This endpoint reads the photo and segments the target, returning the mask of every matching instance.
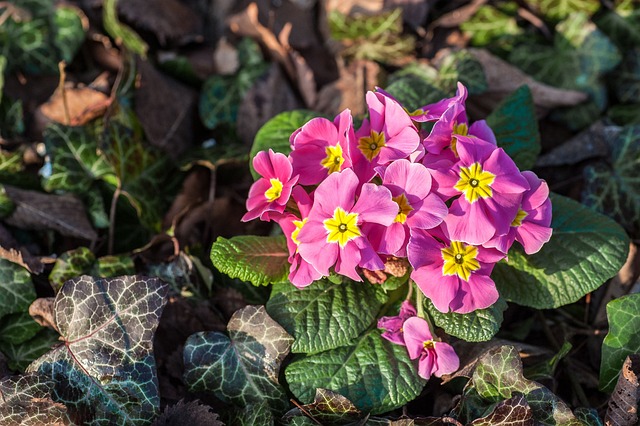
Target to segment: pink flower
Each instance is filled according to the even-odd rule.
[[[404,159],[393,161],[386,169],[379,168],[379,173],[383,178],[383,185],[390,190],[393,198],[397,205],[397,214],[393,223],[389,227],[376,226],[372,227],[369,236],[377,250],[383,253],[400,257],[406,257],[406,245],[408,241],[410,229],[416,228],[423,229],[433,228],[440,224],[448,212],[448,208],[440,197],[431,191],[432,178],[428,169],[421,164],[412,163]]]
[[[539,251],[544,243],[548,242],[551,238],[552,230],[550,227],[552,216],[552,210],[551,201],[549,198],[549,190],[546,182],[540,179],[531,171],[521,172],[530,185],[530,189],[524,193],[521,204],[508,232],[506,235],[496,236],[483,245],[489,247],[494,247],[506,254],[515,239],[520,242],[527,254],[533,254]]]
[[[405,343],[410,359],[419,359],[419,365],[418,372],[421,377],[428,380],[433,375],[438,377],[455,372],[459,367],[459,359],[452,346],[446,343],[434,340],[427,323],[424,319],[417,317],[412,317],[405,321],[403,326]]]
[[[354,268],[358,266],[371,270],[384,269],[384,264],[369,242],[362,230],[362,225],[368,222],[376,223],[387,226],[394,222],[397,212],[397,205],[392,199],[390,191],[384,187],[369,183],[363,184],[359,195],[356,200],[356,191],[359,186],[358,178],[350,168],[343,171],[332,174],[319,185],[314,194],[314,202],[307,221],[298,234],[299,245],[298,250],[302,257],[324,276],[329,275],[329,268],[334,266],[337,273],[347,276],[357,281],[363,281]]]
[[[349,146],[355,138],[351,114],[348,108],[338,115],[333,122],[321,117],[313,118],[294,133],[291,137],[292,148],[291,157],[294,173],[300,175],[299,181],[300,185],[314,185],[319,183],[329,175],[351,166],[351,161],[349,153]]]
[[[278,214],[282,214],[290,197],[293,186],[298,182],[298,176],[292,176],[292,166],[287,156],[281,153],[274,153],[270,148],[268,152],[264,151],[259,152],[253,159],[253,165],[256,172],[262,176],[251,186],[246,204],[248,212],[242,217],[241,221],[248,221],[260,217],[261,220],[270,220],[269,212],[274,212]]]
[[[368,92],[366,97],[369,113],[369,119],[365,119],[361,127],[356,133],[356,138],[352,145],[351,150],[354,169],[362,182],[368,182],[374,175],[374,168],[379,165],[384,165],[392,161],[407,157],[414,152],[420,143],[420,136],[409,115],[397,101],[380,92]]]
[[[323,276],[314,267],[303,259],[298,252],[299,241],[297,237],[300,231],[305,224],[312,204],[311,198],[301,186],[297,186],[293,188],[292,197],[296,203],[299,212],[299,216],[289,213],[286,214],[276,220],[282,228],[283,232],[287,239],[287,244],[289,252],[289,263],[291,264],[288,277],[289,281],[299,288],[306,287],[314,281],[319,279]]]
[[[456,94],[453,98],[446,98],[432,104],[427,105],[419,109],[423,113],[419,114],[417,112],[412,114],[414,121],[421,122],[428,122],[440,120],[446,111],[457,105],[464,105],[465,102],[468,95],[466,88],[462,83],[458,82]]]
[[[416,310],[407,299],[402,303],[398,316],[386,316],[382,317],[378,320],[377,327],[381,329],[385,329],[381,336],[395,344],[401,345],[405,345],[403,334],[403,323],[409,318],[416,316]]]
[[[491,143],[474,137],[459,136],[457,146],[460,160],[452,169],[445,173],[434,171],[434,177],[439,183],[438,192],[446,197],[459,196],[451,205],[445,221],[452,239],[474,245],[484,244],[493,237],[507,234],[520,206],[522,195],[529,187],[528,181],[522,175],[513,161],[504,151]]]
[[[468,313],[478,309],[487,308],[497,301],[499,295],[494,282],[489,276],[495,263],[504,258],[504,254],[495,249],[470,245],[458,240],[451,240],[447,234],[446,225],[429,231],[417,229],[412,230],[407,250],[409,262],[414,268],[411,276],[425,296],[429,298],[437,309],[442,312]]]

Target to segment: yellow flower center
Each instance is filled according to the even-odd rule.
[[[443,275],[457,275],[467,282],[472,272],[480,268],[480,263],[476,260],[477,252],[477,248],[459,241],[452,241],[450,246],[440,250],[444,260],[443,269]]]
[[[357,225],[358,213],[346,213],[341,207],[336,207],[333,217],[327,219],[323,221],[324,227],[328,231],[327,240],[328,243],[333,243],[338,242],[343,248],[349,240],[359,237],[361,233]]]
[[[302,220],[296,220],[292,222],[295,225],[296,229],[292,232],[291,237],[292,241],[297,245],[301,244],[300,243],[300,242],[297,238],[299,234],[300,231],[306,222],[307,222],[308,218],[306,218]]]
[[[423,348],[426,349],[434,349],[436,344],[436,342],[432,340],[427,340],[423,342]]]
[[[385,137],[383,132],[379,133],[373,130],[370,132],[370,136],[362,137],[359,140],[358,147],[359,149],[367,159],[368,161],[372,161],[379,153],[382,147],[386,146]]]
[[[428,110],[420,109],[416,109],[412,111],[409,111],[407,108],[403,107],[403,108],[407,114],[411,117],[415,117],[424,115],[428,113]]]
[[[320,161],[322,166],[328,169],[328,174],[340,171],[344,160],[343,154],[341,146],[338,144],[334,146],[328,146],[325,151],[327,155],[324,160]]]
[[[407,199],[404,193],[391,199],[398,205],[398,213],[394,221],[399,223],[404,224],[406,220],[408,215],[413,209],[409,203]]]
[[[454,124],[452,134],[452,138],[450,144],[451,149],[453,152],[456,158],[460,158],[457,151],[457,139],[454,135],[464,136],[468,136],[468,127],[466,123],[462,123],[458,124]]]
[[[475,202],[480,198],[490,198],[492,195],[492,191],[491,186],[495,179],[495,175],[489,172],[483,170],[481,165],[477,162],[472,164],[469,168],[463,167],[460,168],[460,178],[454,188],[463,193],[467,201],[471,203]]]
[[[278,199],[281,195],[283,187],[283,183],[277,178],[270,179],[271,186],[264,194],[268,201],[272,202]]]
[[[518,227],[522,225],[522,222],[527,216],[529,214],[520,208],[517,213],[515,218],[514,219],[511,224],[512,227]]]

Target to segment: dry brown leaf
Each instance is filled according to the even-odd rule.
[[[49,100],[39,107],[39,111],[46,119],[70,126],[81,126],[102,115],[110,105],[112,100],[108,96],[101,92],[88,87],[73,87],[73,84],[66,83],[64,90],[56,90]]]
[[[218,73],[222,75],[232,75],[237,71],[240,65],[237,49],[223,37],[217,43],[213,57],[214,65]]]
[[[35,191],[19,189],[5,184],[7,194],[15,204],[15,209],[10,216],[4,219],[7,224],[23,229],[38,230],[54,230],[65,236],[81,238],[91,241],[97,240],[97,234],[87,217],[83,203],[73,195],[61,195],[47,194]]]
[[[605,417],[605,425],[610,426],[632,426],[638,424],[638,408],[640,401],[640,354],[628,355],[623,364],[619,378],[610,399]]]
[[[148,61],[138,60],[137,65],[140,76],[139,86],[135,92],[135,112],[140,121],[148,139],[151,144],[167,153],[171,158],[176,158],[190,148],[193,140],[193,123],[196,112],[197,93],[193,90],[173,79],[159,72]]]
[[[55,301],[55,297],[49,297],[45,298],[38,298],[32,302],[29,308],[29,314],[33,319],[36,322],[42,326],[47,327],[59,332],[55,319],[54,305]]]
[[[469,4],[457,8],[443,15],[429,25],[429,32],[436,28],[452,28],[457,27],[471,18],[483,4],[487,3],[488,0],[472,0]]]
[[[493,95],[498,95],[494,101],[495,105],[489,106],[491,110],[501,101],[501,99],[511,93],[524,84],[530,88],[535,106],[545,109],[549,109],[564,106],[572,106],[580,103],[586,100],[588,95],[579,91],[559,89],[539,82],[523,72],[516,67],[482,49],[468,49],[482,66],[487,80],[488,88],[481,97],[492,101]]]
[[[31,273],[37,274],[41,273],[44,269],[44,264],[36,258],[30,255],[30,261],[28,264],[23,258],[23,253],[13,248],[6,249],[0,245],[0,258],[6,259],[23,267]]]
[[[191,41],[198,38],[201,32],[203,26],[202,17],[197,14],[187,6],[178,0],[129,0],[117,2],[118,10],[125,18],[133,23],[136,27],[150,31],[155,34],[160,44],[165,45],[168,39],[183,42]]]
[[[340,60],[338,64],[340,75],[339,79],[334,82],[324,86],[319,92],[317,101],[313,109],[333,117],[348,107],[354,116],[363,115],[366,111],[365,95],[367,91],[374,90],[377,85],[381,69],[379,65],[373,61],[361,60],[354,60],[346,68]]]
[[[586,159],[598,157],[604,157],[609,154],[609,150],[606,140],[616,136],[620,132],[621,128],[616,126],[604,126],[602,121],[598,121],[586,129],[578,134],[537,159],[536,166],[541,167],[551,166],[570,165],[575,164]]]

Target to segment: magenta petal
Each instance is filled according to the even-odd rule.
[[[441,198],[434,194],[430,194],[420,203],[420,207],[412,212],[409,216],[406,223],[412,228],[429,229],[433,228],[439,225],[448,214],[448,208]]]
[[[475,122],[469,127],[468,134],[470,135],[491,143],[494,145],[497,145],[497,141],[495,135],[492,130],[488,125],[485,120],[480,120]]]
[[[387,188],[370,183],[363,184],[363,186],[358,200],[351,211],[359,214],[358,222],[372,222],[387,226],[393,223],[398,211],[398,205],[392,200],[391,193]],[[319,188],[316,192],[316,200],[318,197],[317,192]]]
[[[526,253],[530,255],[538,252],[545,243],[549,241],[552,235],[552,228],[544,226],[531,222],[524,221],[521,226],[516,229],[516,240],[521,243]]]
[[[487,216],[482,206],[483,200],[478,200],[477,202],[470,204],[457,198],[452,204],[448,216],[444,218],[452,240],[462,241],[468,244],[477,245],[481,245],[486,242],[495,235],[496,228],[492,222]]]
[[[318,279],[322,278],[322,274],[315,269],[314,267],[299,256],[298,255],[299,263],[300,264],[296,265],[292,264],[292,270],[290,270],[289,279],[297,288],[303,288],[309,285]],[[295,269],[294,266],[298,266]]]
[[[462,163],[467,166],[477,162],[483,163],[490,157],[492,153],[498,149],[495,145],[490,142],[474,137],[464,136],[457,136],[457,141],[456,148]],[[488,170],[484,165],[483,164],[483,169]],[[489,170],[490,171],[495,174],[495,171]]]
[[[420,138],[416,129],[412,127],[405,127],[396,135],[387,141],[387,145],[380,150],[378,161],[383,164],[392,161],[408,157],[412,153],[413,153],[420,143]]]
[[[427,323],[425,320],[419,317],[411,317],[406,320],[402,326],[405,343],[408,352],[411,359],[417,359],[422,353],[424,349],[424,341],[431,340],[432,336]]]
[[[405,193],[410,194],[422,199],[429,194],[431,187],[432,177],[427,168],[421,164],[417,163],[412,163],[407,160],[402,159],[392,162],[385,170],[384,175],[383,184],[388,185],[394,185],[398,187],[403,188]]]
[[[441,249],[444,247],[442,243],[438,242],[432,235],[424,230],[418,229],[411,229],[410,234],[409,242],[407,246],[407,256],[411,266],[415,269],[436,263],[441,267],[443,263],[441,253]]]
[[[525,171],[521,173],[526,179],[530,186],[530,190],[526,193],[522,203],[523,210],[528,211],[534,210],[543,204],[549,197],[549,189],[547,183],[543,180],[539,179],[532,171]]]
[[[324,142],[324,145],[335,145],[338,140],[338,131],[335,125],[328,119],[321,117],[317,117],[310,120],[304,125],[302,127],[300,132],[296,136],[293,142],[294,150],[308,143],[313,142],[317,143],[319,141]]]
[[[344,248],[340,248],[339,256],[335,266],[336,273],[346,276],[356,281],[363,281],[359,274],[357,273],[355,268],[359,264],[361,259],[360,252],[354,241],[348,241]]]
[[[340,207],[346,211],[350,211],[354,201],[356,189],[359,183],[358,179],[355,174],[351,169],[346,169],[340,172],[333,173],[326,178],[317,188],[314,194],[314,204],[309,217],[321,217],[323,220],[334,215],[336,207]]]
[[[384,269],[384,263],[380,257],[372,247],[368,240],[362,237],[353,240],[354,245],[359,249],[358,257],[359,259],[358,266],[366,269],[373,270],[380,270]]]
[[[270,148],[269,152],[274,172],[274,177],[278,178],[281,182],[285,183],[291,179],[292,173],[293,168],[289,158],[281,153],[274,153]]]
[[[434,373],[435,377],[440,377],[446,374],[450,374],[459,369],[459,359],[452,346],[444,342],[436,342],[435,347],[435,351],[437,355],[436,362],[436,367]]]
[[[396,222],[387,227],[382,227],[383,233],[382,237],[378,241],[377,250],[382,253],[390,255],[396,255],[405,245],[408,241],[408,233],[406,230],[404,225]]]
[[[435,357],[432,351],[425,351],[422,355],[419,361],[418,372],[419,375],[426,380],[430,378],[433,373],[435,364]]]
[[[272,178],[276,176],[276,172],[273,167],[270,154],[274,152],[270,149],[269,152],[265,151],[261,151],[257,153],[253,159],[253,166],[257,173],[267,179]]]
[[[461,281],[462,299],[456,299],[455,304],[452,308],[453,312],[464,314],[480,309],[485,309],[492,305],[498,300],[499,296],[496,286],[489,276],[477,274],[471,274],[468,282]]]
[[[491,186],[493,190],[503,193],[521,193],[530,188],[526,178],[522,175],[512,159],[506,154],[502,148],[498,148],[487,158],[483,165],[483,169],[496,175],[496,179]]]

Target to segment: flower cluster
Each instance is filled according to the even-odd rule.
[[[498,147],[493,133],[485,121],[468,122],[465,105],[468,90],[459,82],[456,95],[410,113],[391,96],[381,90],[367,93],[368,117],[356,131],[349,109],[344,111],[333,120],[314,117],[290,136],[291,154],[260,152],[253,160],[254,168],[261,176],[250,189],[245,220],[258,219],[278,222],[287,238],[291,266],[289,280],[300,289],[333,272],[361,282],[361,270],[377,271],[384,270],[387,259],[406,258],[412,268],[410,277],[439,311],[465,313],[489,307],[498,300],[498,292],[490,276],[495,263],[505,258],[509,249],[516,239],[528,254],[535,253],[551,238],[551,204],[546,183],[529,171],[521,172],[504,150]],[[415,319],[407,330],[423,330],[409,338],[432,342],[430,330]],[[410,348],[410,356],[437,353],[438,343],[419,353]],[[434,363],[423,370],[442,371]]]

